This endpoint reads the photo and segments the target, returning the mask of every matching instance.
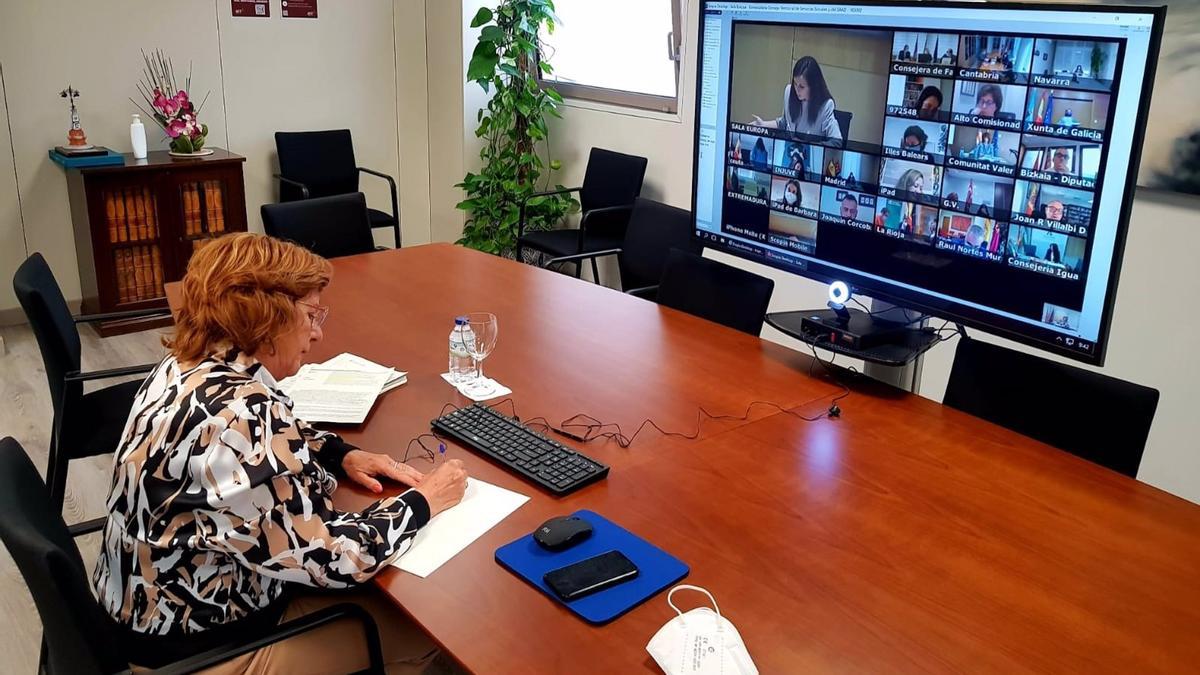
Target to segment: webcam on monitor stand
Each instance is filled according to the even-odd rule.
[[[853,287],[845,281],[835,280],[829,286],[828,309],[774,313],[767,316],[768,325],[805,342],[862,358],[885,365],[898,366],[906,364],[928,348],[936,338],[936,334],[921,328],[920,321],[909,321],[910,312],[898,307],[870,312],[847,307],[853,296]]]
[[[851,315],[845,306],[852,296],[849,285],[842,281],[835,281],[830,284],[829,291],[829,298],[828,307],[833,310],[839,322],[844,325],[849,323]]]

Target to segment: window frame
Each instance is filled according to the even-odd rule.
[[[684,0],[670,0],[672,13],[672,30],[667,34],[669,57],[674,63],[675,71],[676,93],[674,97],[656,95],[611,88],[549,80],[545,79],[539,68],[538,83],[543,88],[552,88],[566,99],[593,102],[670,114],[678,114],[681,90],[682,51],[683,47],[682,6]]]

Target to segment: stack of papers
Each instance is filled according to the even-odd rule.
[[[394,562],[393,566],[423,578],[428,576],[529,500],[529,497],[474,478],[468,478],[464,497],[458,504],[433,517],[415,536],[410,549]]]
[[[407,374],[348,353],[343,353],[323,363],[303,365],[297,374],[279,382],[280,389],[291,399],[296,417],[311,423],[321,422],[349,424],[361,424],[366,418],[379,395],[407,382]]]

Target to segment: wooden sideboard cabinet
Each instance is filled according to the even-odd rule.
[[[137,160],[126,153],[124,165],[68,169],[67,180],[83,299],[82,310],[87,314],[168,307],[163,284],[181,279],[192,253],[210,239],[228,232],[247,231],[243,170],[245,158],[217,148],[210,156],[192,159],[174,159],[165,151],[150,152],[146,160]],[[170,317],[106,322],[95,325],[102,337],[170,324]]]

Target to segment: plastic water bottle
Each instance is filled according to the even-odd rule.
[[[140,119],[140,114],[133,114],[130,129],[132,150],[135,159],[147,159],[147,143],[144,126]]]
[[[458,317],[449,338],[449,373],[454,384],[461,384],[471,381],[475,376],[475,369],[474,362],[470,354],[475,345],[475,336],[473,331],[465,318]]]

